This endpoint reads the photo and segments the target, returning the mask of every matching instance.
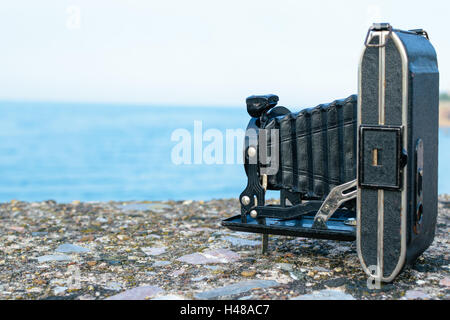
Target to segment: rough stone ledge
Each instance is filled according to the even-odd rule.
[[[449,241],[450,195],[441,195],[439,203],[439,215],[435,241],[413,266],[408,266],[394,282],[373,290],[368,289],[366,276],[360,267],[354,243],[275,236],[270,236],[268,256],[259,254],[260,235],[234,232],[220,226],[220,221],[239,212],[239,202],[235,199],[204,201],[130,202],[74,202],[66,204],[49,201],[35,203],[14,201],[0,204],[0,299],[273,299],[449,299],[450,282]]]

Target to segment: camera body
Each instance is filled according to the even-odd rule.
[[[267,250],[267,234],[274,234],[338,240],[356,241],[358,254],[363,270],[373,278],[387,282],[392,281],[407,263],[411,263],[433,242],[437,215],[437,177],[439,76],[436,54],[424,30],[400,31],[385,23],[372,25],[368,32],[359,64],[358,94],[347,98],[294,113],[284,107],[276,106],[278,99],[276,95],[254,96],[247,98],[247,110],[251,117],[246,133],[244,148],[245,170],[249,182],[240,196],[241,214],[223,221],[223,225],[234,230],[263,233],[263,250]],[[265,190],[280,190],[280,205],[266,205]]]

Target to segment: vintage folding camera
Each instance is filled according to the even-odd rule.
[[[286,107],[276,106],[279,98],[274,95],[252,96],[247,99],[247,110],[251,117],[247,129],[244,147],[245,169],[249,182],[240,196],[241,214],[224,220],[221,224],[233,230],[263,234],[263,251],[267,250],[267,235],[272,234],[338,240],[357,241],[357,251],[363,269],[369,276],[384,282],[392,281],[407,264],[413,262],[433,242],[437,215],[437,178],[439,77],[436,54],[424,30],[405,31],[394,29],[387,22],[372,25],[368,32],[359,64],[358,95],[292,113]],[[271,205],[265,203],[265,190],[280,190],[280,205]]]

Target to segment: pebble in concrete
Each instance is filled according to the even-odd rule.
[[[71,259],[69,256],[65,255],[45,255],[37,258],[38,262],[40,263],[56,261],[70,261]]]
[[[161,267],[166,266],[171,264],[171,262],[169,261],[157,261],[153,263],[153,267]]]
[[[165,211],[165,209],[169,209],[173,207],[170,206],[165,204],[159,203],[127,203],[129,204],[124,204],[119,206],[124,212],[137,211],[146,211],[148,210],[159,213]]]
[[[428,299],[429,297],[429,295],[422,291],[418,290],[408,290],[405,294],[404,298],[407,299],[415,300],[416,299]]]
[[[307,294],[296,297],[291,300],[355,300],[355,298],[351,295],[344,292],[338,290],[334,290],[326,289],[327,290],[316,291],[311,294]]]
[[[177,259],[179,261],[188,263],[193,264],[205,264],[224,263],[228,263],[237,261],[240,259],[240,255],[230,250],[224,249],[214,249],[212,250],[208,250],[200,253],[196,253],[185,255]]]
[[[264,288],[273,287],[279,285],[278,282],[271,280],[251,280],[249,281],[244,281],[223,287],[214,289],[196,294],[194,298],[201,299],[214,299],[219,297],[240,294],[251,290],[255,288]]]
[[[448,277],[445,278],[441,280],[440,279],[440,284],[441,286],[450,287],[450,278]]]
[[[120,293],[116,295],[110,297],[105,300],[144,300],[152,297],[163,292],[163,289],[160,288],[155,286],[140,286],[142,287],[137,287]]]
[[[240,238],[229,236],[227,236],[223,238],[223,239],[235,246],[250,246],[255,247],[253,246],[258,246],[262,243],[259,241],[252,240]]]
[[[65,253],[85,253],[90,251],[89,249],[79,246],[71,244],[66,243],[59,246],[58,247],[56,250],[56,252]]]
[[[150,299],[153,300],[185,300],[186,298],[182,296],[170,294],[166,295],[158,296],[157,297]]]
[[[112,281],[111,281],[107,283],[105,287],[106,290],[119,291],[122,289],[122,285],[120,283]]]
[[[147,255],[150,255],[154,256],[162,254],[166,251],[166,247],[144,247],[140,249]]]
[[[58,286],[53,289],[55,295],[57,295],[65,292],[68,288],[66,287],[60,286]]]

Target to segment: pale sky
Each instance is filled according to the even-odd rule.
[[[243,106],[245,97],[252,94],[274,93],[280,96],[280,104],[288,106],[312,106],[356,93],[357,81],[357,64],[367,30],[372,22],[390,22],[394,27],[403,29],[422,28],[429,32],[431,40],[437,51],[441,77],[441,90],[450,90],[450,5],[448,1],[419,0],[399,1],[350,1],[236,0],[219,1],[185,0],[161,1],[141,0],[15,0],[2,2],[0,9],[0,100],[27,100],[119,103],[165,105]]]

